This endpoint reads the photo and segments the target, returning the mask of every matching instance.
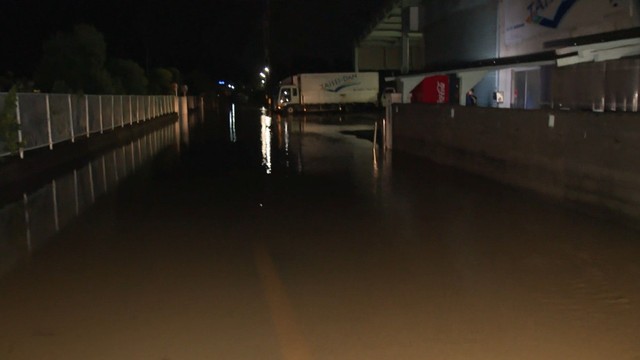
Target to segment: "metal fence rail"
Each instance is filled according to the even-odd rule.
[[[24,151],[45,147],[53,148],[54,144],[66,141],[73,141],[80,137],[89,137],[93,134],[112,130],[132,124],[150,120],[165,115],[178,112],[176,96],[98,95],[48,94],[40,93],[18,93],[16,104],[16,113],[19,127],[18,138],[24,146],[20,149],[20,156],[24,157]],[[5,140],[0,133],[0,157],[10,155],[4,151]],[[7,93],[0,93],[0,114],[4,109]]]

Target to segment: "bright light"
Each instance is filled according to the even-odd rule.
[[[225,81],[220,80],[219,82],[218,80],[218,84],[221,85],[225,85]]]
[[[268,74],[270,71],[271,70],[267,67],[265,67],[264,70],[264,72]]]
[[[260,77],[265,78],[266,78],[266,74],[264,72],[260,72]]]

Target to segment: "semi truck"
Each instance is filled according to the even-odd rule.
[[[366,106],[377,107],[379,103],[378,97],[379,93],[379,74],[375,72],[354,72],[352,73],[310,73],[291,76],[281,81],[275,104],[275,109],[286,113],[341,110],[348,110],[353,108]]]

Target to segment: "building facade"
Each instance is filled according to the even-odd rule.
[[[640,0],[425,0],[409,3],[401,0],[396,2],[395,12],[403,14],[403,31],[414,30],[408,47],[397,50],[405,32],[400,33],[394,50],[377,50],[389,54],[394,53],[396,59],[406,56],[407,60],[396,60],[395,65],[403,63],[411,65],[398,77],[401,90],[406,93],[426,76],[445,74],[460,81],[451,83],[459,91],[458,101],[462,104],[464,95],[470,88],[474,89],[480,106],[503,107],[533,109],[549,107],[554,108],[630,111],[637,111],[640,64],[636,58],[640,55]],[[375,64],[366,55],[361,63]],[[416,46],[416,32],[420,34],[422,42]],[[423,56],[415,56],[416,51],[422,52]],[[367,70],[376,70],[375,65]],[[385,59],[385,64],[392,63]]]

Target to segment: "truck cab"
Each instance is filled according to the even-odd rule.
[[[300,103],[300,96],[298,88],[296,85],[284,85],[280,87],[277,99],[276,106],[277,110],[282,111],[286,111],[287,113],[291,113],[295,112],[297,107],[299,107]]]

